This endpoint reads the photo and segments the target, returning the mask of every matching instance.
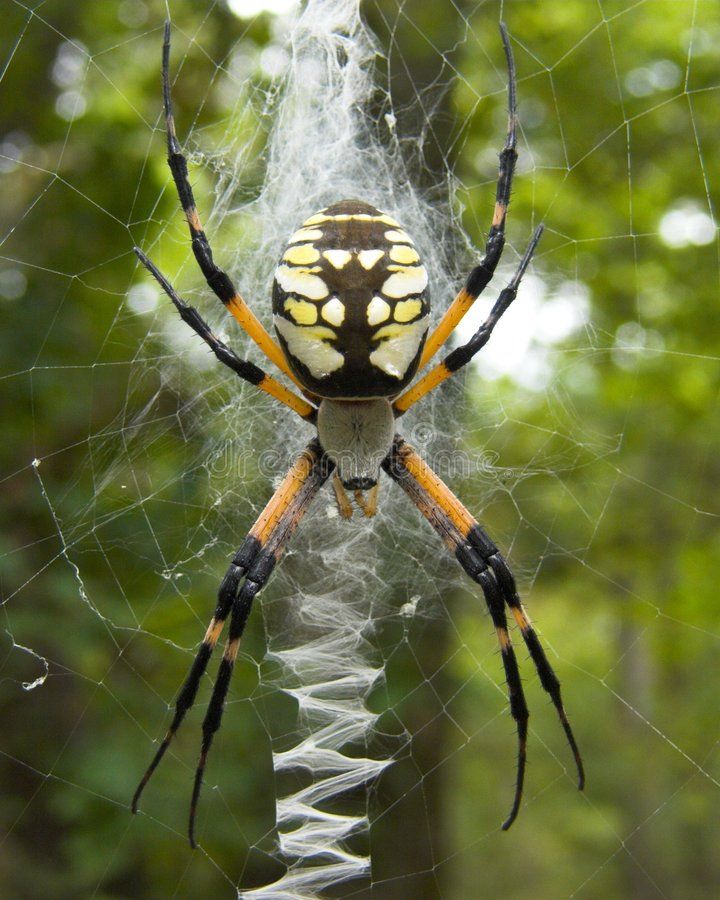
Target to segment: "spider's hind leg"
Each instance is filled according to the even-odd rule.
[[[196,770],[190,811],[189,834],[191,846],[195,846],[194,829],[195,815],[207,757],[215,734],[220,726],[226,698],[242,635],[255,597],[267,582],[285,546],[323,484],[332,473],[335,466],[324,454],[318,440],[314,439],[297,459],[255,523],[240,549],[233,559],[220,588],[217,606],[195,660],[177,699],[175,712],[170,728],[136,790],[132,803],[133,812],[137,812],[140,796],[193,703],[213,650],[219,639],[226,620],[230,616],[229,634],[208,708],[202,726],[203,737],[199,762]]]
[[[543,647],[518,594],[514,577],[507,563],[494,543],[480,525],[475,525],[468,534],[468,540],[490,567],[502,589],[505,600],[518,626],[543,688],[548,693],[557,712],[574,756],[578,778],[578,789],[583,790],[585,781],[584,768],[578,747],[565,711],[561,695],[560,682],[549,661]]]
[[[496,631],[507,681],[510,711],[518,726],[518,765],[514,800],[510,813],[502,827],[506,831],[517,816],[523,789],[525,769],[528,713],[514,649],[508,632],[505,606],[510,609],[518,624],[543,686],[553,701],[574,756],[578,774],[578,788],[584,787],[584,771],[579,751],[562,703],[559,681],[553,670],[521,604],[511,572],[494,544],[464,506],[410,445],[397,435],[390,454],[383,464],[383,468],[403,489],[440,536],[466,572],[481,588]]]

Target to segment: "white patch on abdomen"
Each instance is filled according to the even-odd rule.
[[[414,295],[421,294],[427,286],[428,282],[427,270],[422,266],[388,266],[389,271],[395,270],[384,283],[381,289],[383,294],[392,298],[399,299]]]
[[[320,271],[320,267],[313,267],[313,269],[289,267],[281,264],[275,272],[275,279],[286,294],[299,294],[312,300],[321,300],[329,295],[329,290],[324,280],[313,272]]]
[[[338,297],[334,297],[322,306],[321,313],[323,319],[333,326],[340,327],[344,321],[345,315],[345,307]]]
[[[366,312],[367,316],[368,324],[373,327],[388,319],[391,311],[389,304],[379,296],[374,296],[368,305]]]
[[[341,368],[344,363],[344,356],[327,342],[335,338],[335,333],[329,328],[322,326],[309,326],[301,327],[293,324],[283,317],[276,314],[274,318],[275,327],[286,341],[290,355],[306,366],[314,378],[319,379],[326,377],[335,371]]]
[[[374,340],[380,339],[381,343],[369,356],[370,362],[387,374],[400,380],[404,377],[410,365],[417,353],[421,342],[428,328],[430,316],[426,315],[421,319],[407,325],[393,324],[382,327],[373,336]]]
[[[323,251],[323,255],[331,264],[335,268],[340,270],[351,260],[352,255],[349,251],[342,249],[331,249]]]
[[[380,249],[370,249],[368,250],[363,250],[358,253],[358,259],[362,267],[368,271],[375,266],[378,261],[385,255],[385,251]]]

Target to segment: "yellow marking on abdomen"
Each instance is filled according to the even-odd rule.
[[[416,299],[401,301],[396,304],[394,311],[394,320],[402,323],[411,321],[419,316],[422,311],[422,304],[420,300]]]
[[[345,360],[344,356],[329,343],[338,337],[333,330],[327,327],[318,325],[312,326],[298,326],[282,316],[276,314],[274,318],[275,326],[286,342],[289,355],[307,367],[313,377],[317,379],[324,378],[343,366]]]
[[[389,230],[384,233],[385,238],[392,243],[404,243],[411,244],[413,243],[410,237],[402,230]]]
[[[378,330],[372,337],[373,341],[380,340],[385,340],[395,338],[401,336],[405,330],[405,326],[397,324],[389,324]]]
[[[303,227],[308,227],[330,221],[344,222],[349,221],[379,222],[396,228],[400,227],[399,223],[391,217],[385,214],[380,214],[376,215],[365,213],[341,213],[330,215],[325,212],[318,212],[303,222]]]
[[[306,241],[314,241],[322,238],[323,233],[320,229],[305,228],[301,228],[292,235],[288,242],[290,244]]]
[[[401,379],[405,376],[411,363],[417,354],[418,350],[427,330],[429,315],[410,324],[389,324],[379,329],[372,337],[373,341],[379,341],[379,346],[369,354],[370,363],[394,378]]]
[[[416,263],[419,261],[419,255],[413,247],[405,245],[398,245],[390,248],[389,255],[391,260],[397,263],[408,265]]]
[[[314,263],[318,261],[320,257],[320,253],[310,242],[289,247],[283,255],[283,260],[295,265],[306,265]]]
[[[301,325],[314,325],[317,321],[317,306],[307,301],[297,300],[293,298],[287,298],[284,302],[284,307],[295,322]]]
[[[321,213],[317,213],[309,218],[303,222],[303,228],[308,227],[328,221],[329,217]]]

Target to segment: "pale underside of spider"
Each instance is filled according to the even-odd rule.
[[[177,698],[173,720],[133,798],[132,809],[136,812],[141,794],[193,702],[212,653],[229,616],[229,633],[202,729],[202,744],[191,800],[189,836],[193,847],[195,815],[208,753],[220,723],[240,642],[254,599],[265,584],[298,524],[325,482],[330,479],[342,517],[352,516],[351,493],[367,517],[375,513],[381,471],[402,487],[468,575],[480,587],[497,635],[506,678],[511,714],[518,727],[518,757],[514,800],[502,828],[507,831],[519,812],[524,782],[529,714],[507,621],[507,610],[515,620],[543,686],[553,701],[574,756],[580,790],[585,785],[582,761],[562,703],[560,685],[518,595],[513,574],[488,534],[412,447],[396,431],[396,422],[410,407],[469,362],[486,343],[499,319],[512,302],[543,230],[538,226],[509,284],[500,293],[488,316],[469,341],[453,350],[411,386],[413,380],[445,342],[493,276],[504,247],[506,218],[516,157],[516,96],[514,63],[506,28],[500,25],[509,76],[509,126],[501,154],[494,215],[482,258],[431,333],[426,271],[412,240],[397,220],[361,200],[343,200],[307,218],[289,240],[274,275],[273,310],[277,341],[267,332],[238,293],[228,275],[216,265],[198,214],[172,115],[169,75],[170,30],[167,22],[163,52],[163,87],[169,164],[190,232],[194,254],[209,286],[264,354],[299,390],[291,390],[251,362],[242,360],[212,332],[196,310],[185,303],[158,269],[137,247],[135,252],[173,302],[182,319],[206,342],[220,362],[316,427],[318,433],[298,457],[233,558],[219,590],[216,608],[189,674]]]

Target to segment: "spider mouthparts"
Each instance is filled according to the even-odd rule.
[[[363,491],[371,489],[377,484],[377,480],[369,477],[356,477],[343,482],[343,487],[349,490],[358,490]]]

